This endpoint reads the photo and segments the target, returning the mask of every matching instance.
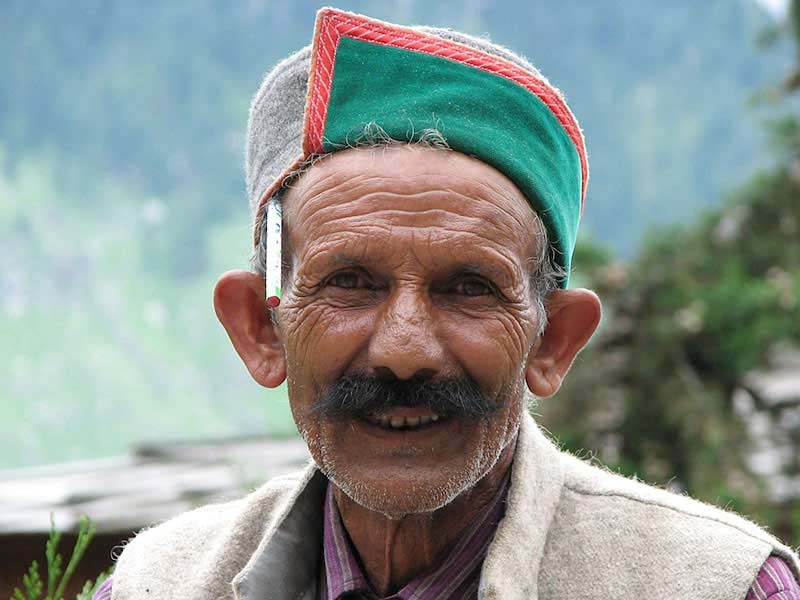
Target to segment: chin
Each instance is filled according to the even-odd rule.
[[[399,519],[407,515],[433,512],[447,505],[462,493],[472,487],[480,478],[480,473],[471,474],[467,477],[456,477],[443,481],[413,481],[401,480],[389,474],[377,481],[352,478],[340,473],[328,478],[356,503],[372,511],[380,513],[391,519]]]
[[[473,487],[490,471],[499,457],[502,449],[497,449],[487,461],[487,452],[476,452],[473,459],[458,465],[444,465],[436,469],[415,469],[411,467],[359,468],[353,465],[337,465],[336,461],[322,459],[317,462],[324,474],[354,502],[368,509],[395,520],[411,514],[430,513],[442,508]]]

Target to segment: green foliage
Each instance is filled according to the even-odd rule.
[[[769,525],[790,542],[800,533],[800,506],[776,503],[766,494],[766,480],[749,470],[746,459],[750,450],[741,417],[733,410],[734,391],[747,390],[760,410],[766,410],[763,400],[748,383],[748,373],[769,367],[769,357],[777,347],[800,347],[800,201],[800,125],[793,115],[772,123],[771,130],[779,161],[772,169],[764,170],[742,185],[719,209],[706,212],[696,223],[651,231],[638,258],[626,267],[624,277],[608,278],[613,261],[595,261],[596,267],[587,270],[590,286],[605,290],[606,324],[599,338],[578,360],[554,406],[543,403],[544,423],[575,448],[597,448],[602,458],[623,472],[691,492],[693,496],[740,510]],[[602,256],[602,251],[584,249],[584,256]],[[785,476],[797,476],[790,464]]]
[[[794,115],[785,115],[782,117],[774,119],[767,122],[767,126],[772,138],[773,145],[780,155],[785,158],[800,155],[800,123]]]
[[[738,388],[747,388],[747,375],[754,369],[767,368],[770,352],[782,343],[800,346],[800,236],[794,234],[795,223],[800,223],[800,187],[786,168],[779,168],[747,184],[722,210],[711,212],[701,224],[651,234],[640,259],[630,265],[619,287],[608,286],[602,269],[594,272],[590,286],[607,286],[603,299],[607,308],[604,326],[598,339],[580,356],[557,398],[542,403],[543,423],[572,450],[596,448],[602,459],[622,472],[690,492],[693,496],[743,511],[790,539],[797,533],[792,522],[800,518],[798,508],[771,506],[761,476],[749,471],[745,460],[749,451],[742,419],[733,411],[733,393]]]
[[[788,21],[790,30],[790,34],[800,48],[800,2],[797,0],[790,0],[788,14],[789,16]]]
[[[247,268],[250,234],[246,213],[239,220],[217,223],[204,235],[211,256],[207,273],[184,280],[172,280],[149,268],[143,255],[155,237],[168,235],[172,220],[179,220],[165,199],[147,199],[138,207],[138,199],[108,180],[94,179],[98,196],[114,200],[84,207],[79,196],[64,192],[49,161],[42,156],[12,164],[0,160],[0,288],[0,331],[14,344],[0,344],[0,376],[6,383],[0,395],[0,468],[124,452],[144,437],[151,439],[214,436],[260,432],[287,435],[295,431],[283,390],[265,391],[253,384],[232,349],[210,306],[215,277],[231,268]]]
[[[0,331],[14,343],[0,345],[1,467],[124,452],[143,435],[159,438],[295,431],[283,389],[266,393],[252,383],[216,321],[209,302],[217,275],[230,268],[247,268],[250,231],[240,172],[247,105],[265,71],[280,57],[309,41],[315,2],[251,2],[220,8],[210,1],[140,5],[121,1],[64,3],[10,0],[0,7],[0,141]],[[794,115],[772,122],[778,165],[744,184],[723,208],[702,213],[741,178],[766,162],[759,151],[761,135],[742,105],[753,91],[787,70],[791,54],[776,42],[768,55],[755,52],[749,40],[770,23],[752,1],[605,2],[599,10],[553,0],[473,4],[461,10],[416,1],[381,5],[354,0],[340,6],[390,20],[447,25],[491,36],[527,55],[564,89],[587,134],[592,172],[583,229],[575,260],[574,284],[597,288],[606,305],[602,334],[578,359],[557,401],[543,403],[543,419],[571,449],[592,448],[623,472],[682,487],[703,498],[728,502],[772,523],[781,511],[760,503],[760,482],[741,465],[741,426],[732,415],[729,392],[778,340],[797,340],[800,261],[797,168],[800,128]],[[698,223],[652,232],[635,262],[625,268],[615,256],[630,255],[645,224],[700,218]],[[29,572],[22,581],[27,594],[58,591],[53,569],[44,583]],[[789,28],[772,27],[763,37],[778,42]]]
[[[235,4],[222,11],[212,2],[173,3],[131,7],[122,0],[57,4],[36,0],[7,0],[0,11],[0,67],[5,84],[0,91],[0,138],[23,157],[49,154],[68,190],[83,192],[102,172],[143,198],[167,196],[181,220],[172,224],[170,235],[158,236],[147,266],[182,278],[202,273],[208,257],[204,233],[209,226],[242,211],[241,155],[248,102],[264,72],[283,55],[310,42],[314,11],[325,2],[258,2]],[[752,0],[709,0],[705,2],[609,2],[591,11],[579,3],[509,1],[453,10],[413,0],[400,6],[345,0],[340,6],[390,20],[448,26],[492,37],[529,57],[567,92],[587,133],[593,176],[585,225],[600,239],[630,253],[641,229],[629,226],[689,216],[697,202],[712,203],[729,184],[731,172],[745,172],[758,162],[759,133],[753,121],[741,117],[740,108],[750,93],[779,72],[787,54],[782,49],[768,56],[753,52],[752,38],[771,22]],[[81,202],[96,207],[99,196],[85,194]]]
[[[125,452],[140,438],[198,437],[263,432],[286,435],[295,432],[283,389],[268,392],[254,385],[229,344],[210,307],[215,280],[224,270],[248,267],[250,231],[241,167],[248,104],[264,73],[283,55],[310,42],[314,11],[324,2],[246,2],[220,8],[211,1],[133,4],[121,0],[54,3],[37,0],[9,0],[0,7],[0,216],[0,331],[15,343],[0,345],[0,456],[4,467]],[[460,9],[417,1],[379,4],[348,0],[339,6],[399,22],[445,25],[492,37],[528,56],[566,92],[586,132],[592,171],[583,229],[622,252],[631,251],[644,224],[694,215],[697,204],[713,204],[734,173],[744,173],[758,161],[759,131],[740,109],[750,92],[780,70],[785,54],[758,55],[748,42],[769,21],[750,0],[695,2],[608,2],[598,9],[553,0],[466,4]],[[578,256],[579,277],[602,271],[610,287],[620,275],[619,265],[604,265],[607,257]]]
[[[40,598],[42,590],[42,583],[39,576],[37,562],[33,561],[28,571],[28,573],[23,576],[23,586],[25,590],[25,595],[16,587],[10,600],[37,600]]]
[[[57,551],[61,537],[61,533],[56,531],[51,515],[51,527],[49,537],[46,543],[47,581],[46,594],[42,597],[44,585],[39,572],[37,561],[33,561],[27,573],[23,577],[23,584],[24,594],[19,588],[15,588],[10,600],[63,600],[65,591],[77,567],[84,555],[96,531],[96,526],[86,517],[81,517],[76,543],[66,568],[62,564],[62,557]],[[109,574],[103,572],[93,581],[87,581],[75,600],[90,600],[92,596]]]

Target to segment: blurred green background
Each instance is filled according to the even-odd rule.
[[[571,450],[598,457],[616,469],[746,512],[796,543],[800,536],[800,383],[791,384],[800,332],[800,128],[793,91],[798,85],[797,16],[786,3],[749,0],[610,0],[594,3],[572,0],[466,0],[461,4],[399,0],[389,3],[342,1],[337,6],[395,22],[443,25],[490,37],[528,56],[566,94],[586,133],[592,174],[574,283],[596,287],[607,308],[601,332],[579,359],[562,393],[538,406],[539,419]],[[309,42],[318,3],[306,1],[169,2],[5,0],[0,6],[0,400],[0,468],[117,454],[142,441],[261,433],[294,434],[284,390],[266,391],[251,381],[217,321],[210,302],[214,281],[225,269],[247,268],[251,237],[242,166],[247,108],[264,74],[279,58]],[[771,381],[785,382],[776,396]]]

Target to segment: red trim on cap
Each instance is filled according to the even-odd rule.
[[[588,172],[585,148],[577,123],[563,100],[553,88],[515,64],[461,44],[407,28],[386,23],[334,9],[326,8],[319,11],[313,43],[312,58],[304,136],[304,151],[307,155],[324,152],[323,135],[331,91],[336,52],[339,40],[342,36],[377,44],[415,51],[448,59],[501,76],[522,86],[535,95],[548,107],[564,128],[579,154],[582,174],[582,192],[581,213],[585,197]]]

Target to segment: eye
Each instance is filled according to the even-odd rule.
[[[453,289],[455,293],[466,296],[471,297],[490,295],[494,293],[494,291],[490,284],[479,279],[468,279],[457,282]]]
[[[364,273],[356,271],[342,271],[333,275],[327,280],[326,285],[339,288],[348,289],[372,289],[374,286]]]

